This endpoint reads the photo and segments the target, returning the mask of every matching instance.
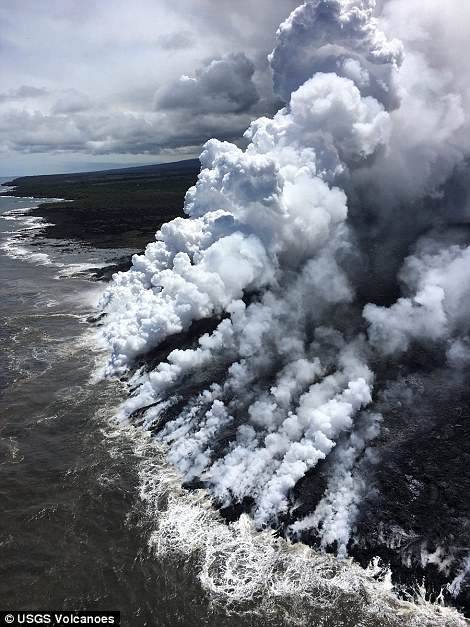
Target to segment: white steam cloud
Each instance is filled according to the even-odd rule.
[[[404,289],[410,296],[400,298],[393,306],[386,308],[370,304],[365,307],[364,316],[370,324],[369,335],[371,342],[387,354],[407,351],[412,341],[430,342],[455,340],[449,345],[450,357],[454,361],[465,359],[464,340],[470,331],[470,321],[467,314],[470,306],[470,247],[452,246],[442,249],[437,248],[437,242],[424,240],[419,243],[417,254],[407,258],[400,274]]]
[[[433,234],[419,240],[399,274],[404,295],[393,305],[371,302],[363,309],[354,280],[368,281],[358,260],[369,252],[357,251],[362,201],[373,208],[379,234],[402,215],[404,203],[413,201],[419,226],[435,226],[434,218],[445,216],[445,199],[439,187],[468,155],[469,123],[466,105],[470,93],[460,59],[443,45],[455,25],[437,27],[440,18],[451,22],[461,10],[453,0],[440,14],[441,3],[431,2],[427,11],[416,0],[390,0],[378,20],[374,0],[310,0],[295,10],[277,32],[277,45],[270,58],[275,88],[287,105],[272,118],[256,119],[245,134],[249,144],[245,150],[226,142],[208,141],[201,156],[202,169],[196,186],[188,191],[185,204],[186,219],[176,219],[161,228],[143,256],[134,257],[132,270],[116,275],[102,302],[107,315],[103,335],[111,353],[107,374],[125,373],[135,358],[190,330],[194,322],[214,318],[214,330],[196,339],[190,348],[172,350],[152,371],[139,370],[132,380],[135,392],[123,408],[124,417],[137,412],[167,447],[169,458],[187,481],[202,481],[221,505],[248,507],[259,528],[293,512],[292,489],[322,461],[329,465],[327,489],[310,514],[290,527],[292,533],[315,529],[324,548],[334,545],[345,556],[367,481],[364,469],[373,459],[371,444],[379,433],[382,417],[373,411],[374,359],[402,354],[415,342],[443,346],[450,365],[462,367],[469,357],[470,247]],[[425,208],[424,194],[433,194],[433,206],[442,202],[434,214]],[[428,53],[438,40],[442,55]],[[352,204],[356,221],[347,220]]]

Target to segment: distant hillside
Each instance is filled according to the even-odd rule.
[[[45,191],[51,187],[59,185],[75,185],[81,183],[90,183],[94,182],[99,183],[127,179],[132,180],[176,175],[189,174],[199,170],[200,164],[198,159],[190,159],[176,162],[111,169],[107,170],[73,173],[45,175],[26,176],[15,178],[2,185],[9,186],[13,185],[19,188],[33,188],[37,189],[41,188]]]
[[[187,160],[171,163],[124,168],[95,172],[20,177],[5,184],[15,186],[15,195],[42,198],[63,198],[70,202],[45,203],[33,211],[33,215],[41,215],[54,225],[46,229],[46,236],[61,239],[75,239],[101,247],[121,247],[142,248],[152,239],[155,232],[162,223],[182,214],[185,193],[195,182],[200,169],[199,160]]]

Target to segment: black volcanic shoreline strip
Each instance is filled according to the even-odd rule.
[[[14,196],[45,198],[64,198],[63,202],[43,203],[31,211],[30,215],[40,216],[53,226],[47,226],[41,233],[42,237],[61,239],[73,239],[85,244],[100,248],[133,248],[140,251],[153,238],[156,231],[162,224],[178,216],[182,216],[185,192],[196,182],[200,167],[198,160],[191,160],[174,163],[88,173],[21,177],[8,182],[3,186],[15,186]]]

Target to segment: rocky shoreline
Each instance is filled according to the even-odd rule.
[[[183,214],[184,197],[188,188],[195,183],[200,167],[198,160],[189,160],[175,163],[77,174],[20,177],[4,183],[4,187],[9,189],[3,193],[23,197],[63,199],[57,202],[43,203],[30,211],[30,215],[43,217],[48,224],[41,232],[41,236],[61,240],[71,240],[99,248],[130,248],[141,250],[151,241],[160,225]]]

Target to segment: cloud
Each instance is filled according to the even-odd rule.
[[[244,0],[239,3],[184,0],[180,2],[141,0],[133,7],[123,0],[83,1],[78,12],[75,4],[68,0],[58,4],[52,0],[46,0],[40,5],[29,0],[19,3],[7,1],[0,6],[0,27],[2,34],[3,84],[4,98],[0,97],[0,117],[13,124],[9,133],[5,129],[0,140],[2,153],[10,155],[9,161],[19,161],[21,154],[43,151],[47,162],[47,154],[67,153],[75,159],[81,155],[95,155],[99,152],[116,153],[165,155],[197,154],[204,142],[212,136],[239,141],[250,121],[261,114],[273,114],[281,104],[273,95],[269,68],[265,60],[274,44],[276,26],[295,5],[294,0],[282,0],[278,3],[262,0],[255,5]],[[30,97],[20,99],[19,86],[32,84],[32,76],[43,84],[48,94],[30,93]],[[155,93],[169,102],[173,98],[177,109],[155,108]],[[193,77],[197,86],[182,85],[179,78],[184,75]],[[24,110],[26,114],[27,131],[15,125]],[[143,140],[138,129],[148,128],[147,140]],[[108,131],[106,136],[97,128],[101,123]],[[59,141],[59,132],[64,132],[62,147]],[[137,135],[133,141],[130,133],[137,128]],[[186,93],[191,98],[184,103]]]
[[[392,115],[394,121],[391,139],[386,153],[380,155],[372,167],[357,174],[358,184],[363,179],[365,195],[368,187],[373,202],[380,195],[382,204],[388,208],[399,196],[403,203],[437,191],[467,155],[470,144],[470,90],[470,72],[463,60],[466,54],[468,35],[466,24],[470,23],[470,6],[465,4],[457,6],[455,0],[444,4],[433,0],[426,3],[426,10],[423,15],[422,3],[417,0],[388,0],[384,6],[384,13],[381,22],[388,32],[395,32],[402,41],[406,51],[403,63],[398,71],[401,105]],[[374,185],[374,180],[380,181],[380,188]]]
[[[0,93],[0,103],[3,103],[13,101],[18,101],[41,97],[46,96],[49,92],[45,89],[32,86],[28,85],[23,85],[15,89],[12,89],[6,92]]]
[[[91,107],[91,102],[88,96],[75,90],[68,90],[61,95],[52,108],[52,113],[63,115],[85,111]]]
[[[468,271],[470,260],[470,247],[456,245],[450,246],[443,245],[438,239],[425,238],[418,242],[416,253],[407,258],[400,274],[403,290],[410,295],[401,298],[389,308],[379,307],[372,304],[367,305],[363,313],[369,324],[369,335],[372,343],[387,355],[408,351],[411,342],[422,342],[426,344],[460,338],[465,338],[470,331],[470,326],[466,312],[470,306],[470,277]],[[451,349],[451,357],[458,361],[464,357],[464,344],[459,340]]]
[[[44,112],[35,106],[26,109],[7,108],[0,116],[0,146],[3,150],[22,153],[69,151],[93,154],[158,154],[173,150],[193,155],[208,138],[216,136],[222,140],[239,141],[248,125],[259,110],[265,111],[277,106],[268,96],[262,99],[254,80],[256,66],[242,53],[234,53],[206,61],[195,73],[194,79],[184,76],[159,91],[156,103],[150,111],[140,110],[129,111],[106,107],[103,103],[94,103],[89,96],[73,88],[48,94],[52,100],[49,112]]]
[[[161,47],[164,50],[172,51],[173,50],[180,50],[190,48],[195,45],[195,36],[189,31],[177,31],[175,32],[161,35],[156,39],[157,46]]]
[[[351,79],[360,87],[362,94],[372,96],[384,104],[388,110],[398,105],[398,96],[395,76],[403,56],[402,44],[397,39],[387,39],[372,18],[375,6],[372,2],[348,4],[339,0],[332,0],[328,2],[308,2],[294,11],[278,30],[277,43],[271,58],[274,86],[275,90],[285,102],[289,102],[290,95],[316,72],[333,72]]]
[[[197,70],[194,77],[184,76],[180,77],[178,81],[166,87],[157,99],[157,107],[164,110],[181,109],[189,110],[195,113],[239,113],[249,111],[259,100],[259,95],[253,80],[255,66],[243,53],[233,54],[233,53],[219,58],[211,59],[201,68]]]
[[[440,3],[431,3],[424,13],[421,2],[392,0],[383,4],[392,11],[376,19],[373,0],[313,0],[299,7],[280,27],[271,61],[276,88],[287,105],[270,117],[263,115],[252,122],[245,134],[246,146],[211,139],[202,150],[200,178],[185,196],[186,217],[163,225],[143,255],[135,256],[130,272],[117,274],[101,302],[106,315],[100,334],[109,354],[107,374],[122,374],[132,368],[135,358],[163,344],[176,347],[159,365],[139,370],[131,379],[133,394],[121,408],[122,419],[136,417],[164,443],[170,460],[187,481],[201,481],[221,506],[248,509],[259,528],[295,520],[298,483],[325,478],[325,486],[316,487],[318,500],[301,502],[302,516],[292,531],[305,531],[325,549],[334,547],[342,556],[349,550],[365,495],[371,491],[370,468],[375,457],[373,443],[384,424],[383,439],[390,438],[398,415],[404,423],[412,394],[393,407],[394,389],[388,380],[404,369],[414,378],[414,356],[422,360],[423,346],[443,368],[443,378],[456,379],[468,365],[470,339],[469,228],[458,224],[447,182],[450,175],[463,179],[468,173],[468,70],[462,67],[463,38],[455,30],[461,15],[458,3],[440,13]],[[213,79],[224,99],[211,108],[200,92],[213,93],[210,61],[189,80],[181,95],[172,84],[172,111],[185,111],[185,98],[215,117],[225,106],[238,121],[238,96],[231,101],[233,69]],[[213,331],[201,335],[195,322],[210,319]],[[459,188],[465,200],[468,183]],[[458,216],[466,217],[463,201]],[[450,52],[454,39],[459,53]],[[256,87],[257,63],[252,78]]]
[[[251,501],[253,518],[259,527],[273,523],[289,511],[289,496],[296,483],[333,452],[339,441],[350,433],[363,409],[372,402],[374,375],[368,364],[369,347],[359,329],[329,326],[337,309],[353,307],[354,291],[338,260],[349,245],[347,193],[337,184],[353,166],[371,160],[390,140],[390,115],[383,103],[370,96],[369,86],[337,73],[314,72],[291,94],[289,105],[272,116],[255,119],[244,136],[249,144],[244,150],[231,143],[210,139],[201,155],[201,171],[197,184],[187,192],[185,204],[186,219],[178,219],[163,226],[143,255],[134,257],[132,270],[117,275],[101,303],[107,315],[101,338],[111,350],[107,373],[124,373],[135,358],[172,337],[189,331],[193,322],[209,318],[222,319],[213,333],[201,336],[195,348],[172,351],[167,360],[148,373],[139,373],[132,382],[136,392],[123,409],[125,417],[139,410],[147,427],[162,421],[165,425],[157,435],[168,447],[168,455],[187,481],[201,479],[222,506]],[[191,87],[193,101],[199,96],[199,82],[210,94],[212,82],[227,92],[232,89],[233,63],[251,77],[253,69],[244,58],[231,56],[213,76],[211,62]],[[202,383],[172,420],[165,420],[165,410],[180,397],[188,398],[185,381],[197,379]],[[359,61],[373,65],[376,37],[371,37]],[[352,475],[355,465],[344,460],[332,486]],[[336,513],[355,506],[359,497],[330,504]],[[363,41],[361,29],[351,35],[350,47],[356,61],[354,35]],[[348,540],[349,527],[341,530],[343,546]],[[337,52],[341,67],[345,62],[343,48]],[[359,443],[352,456],[354,461],[362,452]],[[342,15],[334,12],[331,18],[341,22]],[[384,66],[384,58],[376,56],[377,65]],[[387,62],[395,70],[393,56]],[[390,74],[381,66],[382,76]]]
[[[174,113],[142,112],[131,113],[116,111],[102,111],[96,109],[65,113],[42,113],[38,111],[18,110],[9,110],[0,115],[0,150],[21,153],[38,153],[71,152],[91,155],[118,154],[140,155],[181,154],[193,155],[198,153],[201,144],[209,137],[217,135],[224,140],[237,141],[253,117],[249,114],[202,114],[193,117],[187,124],[177,123]]]

